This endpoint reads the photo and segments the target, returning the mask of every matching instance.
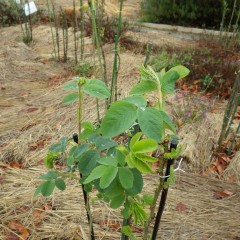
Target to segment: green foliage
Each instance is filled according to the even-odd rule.
[[[21,5],[16,3],[15,0],[1,0],[0,3],[0,27],[10,26],[15,24],[19,24],[21,19],[23,20],[24,12],[21,6]]]
[[[76,102],[79,98],[78,87],[80,85],[82,89],[83,92],[89,94],[90,96],[98,98],[103,99],[110,97],[110,92],[105,83],[97,79],[90,79],[81,77],[77,77],[70,81],[68,82],[61,88],[66,91],[73,90],[71,91],[75,90],[75,92],[69,94],[63,98],[63,103],[68,104]]]
[[[101,126],[100,130],[104,137],[114,137],[130,128],[137,116],[137,107],[130,103],[125,101],[118,101],[114,103],[113,103],[106,113],[106,114],[102,120]]]
[[[224,4],[227,4],[227,8],[226,21],[230,22],[231,10],[233,7],[234,0],[230,0],[226,1],[222,0],[144,0],[141,5],[141,11],[143,15],[143,20],[148,22],[173,24],[193,26],[202,27],[215,28],[219,29],[221,23],[222,17],[223,12],[225,7]],[[235,22],[237,17],[237,13],[235,13],[234,18]],[[238,8],[239,6],[239,0],[238,2]]]
[[[194,52],[188,51],[182,51],[177,53],[173,52],[169,52],[165,50],[160,50],[162,51],[158,54],[159,55],[153,56],[149,59],[149,65],[151,65],[156,72],[158,72],[165,68],[168,69],[169,69],[176,66],[181,65],[189,64],[191,61],[193,57]]]
[[[75,65],[73,71],[74,69],[75,74],[85,77],[89,77],[93,72],[93,67],[91,63],[89,62],[81,62]]]
[[[140,71],[141,75],[141,81],[137,86],[143,83],[148,91],[143,91],[142,89],[135,86],[131,92],[132,95],[122,100],[114,102],[106,112],[99,127],[89,122],[81,122],[82,116],[78,116],[79,132],[78,144],[66,137],[62,137],[59,142],[51,146],[45,160],[45,165],[53,170],[39,177],[44,181],[36,190],[35,195],[41,194],[44,196],[50,196],[56,186],[59,190],[66,190],[65,178],[76,179],[75,171],[79,171],[81,178],[77,181],[83,185],[85,192],[91,192],[94,186],[99,192],[98,196],[108,203],[110,207],[116,209],[123,205],[122,216],[126,219],[133,215],[134,223],[144,225],[147,219],[147,215],[145,207],[153,204],[153,197],[149,195],[140,196],[143,188],[143,174],[151,173],[155,172],[151,165],[160,159],[153,157],[153,153],[161,147],[162,142],[165,138],[165,130],[168,129],[174,133],[175,129],[174,125],[165,110],[165,97],[167,93],[172,93],[176,81],[180,78],[188,74],[189,70],[183,66],[179,65],[167,71],[163,70],[157,73],[150,66],[149,68],[141,67]],[[63,85],[63,90],[72,92],[64,97],[64,103],[68,103],[79,102],[79,114],[81,111],[83,94],[85,93],[97,98],[108,98],[110,93],[105,84],[101,80],[78,77]],[[157,107],[149,107],[148,108],[145,93],[156,90],[158,97],[158,103]],[[60,154],[65,162],[68,172],[60,172],[54,169],[54,161]],[[112,138],[127,131],[129,134],[128,144],[124,145],[120,145]],[[133,133],[129,129],[136,124],[139,126],[139,132]],[[129,235],[131,239],[136,239],[128,228],[122,229]],[[171,152],[171,157],[177,156],[180,152],[178,148],[177,150]],[[174,182],[171,177],[168,183]]]
[[[178,145],[177,149],[171,149],[171,152],[167,153],[164,154],[164,158],[167,159],[175,159],[179,157],[182,153],[183,149],[183,146],[182,145]]]
[[[52,169],[53,167],[54,160],[56,160],[58,158],[59,154],[59,153],[49,151],[44,159],[44,163],[47,168]]]

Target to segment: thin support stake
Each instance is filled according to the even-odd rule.
[[[153,227],[153,232],[151,240],[156,240],[157,234],[159,227],[161,219],[164,209],[167,197],[168,191],[168,186],[167,188],[163,188],[162,194],[158,210],[155,220],[154,229]],[[169,176],[170,174],[170,169],[174,162],[174,159],[169,159],[167,163],[167,166],[165,176]],[[170,147],[170,152],[171,150],[172,149],[176,149],[177,147],[177,142],[176,140],[172,140]],[[167,182],[168,178],[168,177],[163,181]]]

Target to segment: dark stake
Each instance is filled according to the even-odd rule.
[[[156,217],[154,226],[151,240],[156,240],[157,234],[159,227],[161,219],[164,209],[167,197],[168,191],[168,186],[167,188],[163,188],[163,189],[159,206],[158,211]],[[170,168],[172,164],[173,166],[174,160],[175,159],[168,159],[167,164],[167,166],[165,176],[171,175],[170,174]],[[171,153],[171,149],[176,149],[178,144],[176,140],[172,140],[170,146],[170,151]],[[167,182],[168,177],[163,181]]]
[[[87,193],[84,188],[84,186],[82,183],[82,189],[84,200],[86,210],[87,209],[88,199]],[[74,142],[78,144],[78,135],[79,134],[75,133],[74,132],[73,137]],[[91,232],[91,240],[95,240],[94,232],[93,227],[92,225]],[[88,211],[87,210],[87,216],[88,222],[90,225],[90,216]],[[80,178],[82,178],[82,174],[80,172]],[[90,211],[90,207],[89,205],[89,209]]]

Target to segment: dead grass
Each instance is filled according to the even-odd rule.
[[[41,197],[33,198],[33,193],[36,187],[40,183],[37,179],[40,174],[44,172],[43,167],[39,166],[26,169],[21,169],[1,168],[0,172],[2,177],[0,205],[1,220],[0,225],[0,238],[4,240],[9,231],[9,223],[15,220],[23,224],[30,232],[30,239],[87,239],[88,230],[82,194],[79,186],[76,182],[68,181],[68,186],[66,191],[60,192],[56,190],[53,196],[49,198],[43,198]],[[185,173],[177,174],[177,181],[170,189],[167,203],[158,237],[165,239],[235,239],[240,235],[239,227],[239,209],[238,205],[239,195],[239,189],[236,185],[224,183],[221,181],[199,176],[187,172]],[[116,229],[121,219],[119,213],[110,209],[102,202],[96,200],[92,206],[96,239],[119,239],[121,233]],[[214,196],[214,192],[219,190],[227,189],[235,194],[231,196],[218,201]],[[145,191],[150,193],[154,185],[157,180],[157,176],[153,175],[145,179]],[[177,205],[181,202],[186,207],[183,211],[176,210]],[[35,214],[45,204],[46,207],[40,215]],[[94,191],[92,197],[96,194]]]
[[[187,124],[182,127],[179,132],[179,135],[181,139],[181,143],[185,148],[183,154],[189,159],[190,163],[190,169],[202,172],[210,165],[212,157],[212,151],[216,148],[217,140],[221,130],[222,118],[222,114],[209,114],[207,118],[195,123],[191,124]]]

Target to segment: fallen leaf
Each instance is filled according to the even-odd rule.
[[[40,226],[46,216],[46,210],[51,210],[52,208],[52,206],[47,203],[44,204],[40,207],[34,210],[33,214],[33,218],[34,224],[36,227]]]
[[[46,142],[46,140],[42,140],[38,141],[34,143],[29,145],[30,150],[35,150],[39,148],[43,148]]]
[[[181,118],[177,120],[177,126],[180,128],[183,124],[183,122]]]
[[[236,175],[232,175],[230,176],[229,177],[229,181],[230,183],[234,183],[236,179]]]
[[[201,82],[201,79],[200,79],[193,81],[193,84],[197,84]]]
[[[218,113],[220,111],[217,109],[211,109],[211,111],[209,112],[214,113]]]
[[[32,124],[28,124],[24,126],[21,128],[20,129],[21,132],[29,129],[37,124],[38,123],[30,123]]]
[[[219,191],[214,191],[214,193],[213,197],[218,200],[228,197],[233,195],[234,193],[226,189],[225,190]]]
[[[6,240],[19,240],[19,236],[13,232],[11,232],[6,236]]]
[[[8,225],[9,228],[21,237],[17,239],[25,240],[29,237],[30,233],[29,235],[29,230],[22,224],[16,221],[11,221]],[[11,237],[13,237],[12,234]]]
[[[179,212],[185,212],[186,210],[186,205],[184,203],[180,202],[177,204],[177,205],[175,210]]]
[[[13,168],[18,168],[18,169],[22,168],[22,165],[20,163],[16,162],[10,162],[10,164],[9,165]]]
[[[222,191],[228,195],[228,196],[232,196],[234,193],[227,189],[226,189]]]
[[[30,113],[35,111],[39,109],[35,107],[32,107],[27,109],[27,113]]]
[[[108,228],[118,230],[120,230],[121,226],[121,223],[117,221],[113,220],[101,220],[99,223],[99,225],[103,228]]]

